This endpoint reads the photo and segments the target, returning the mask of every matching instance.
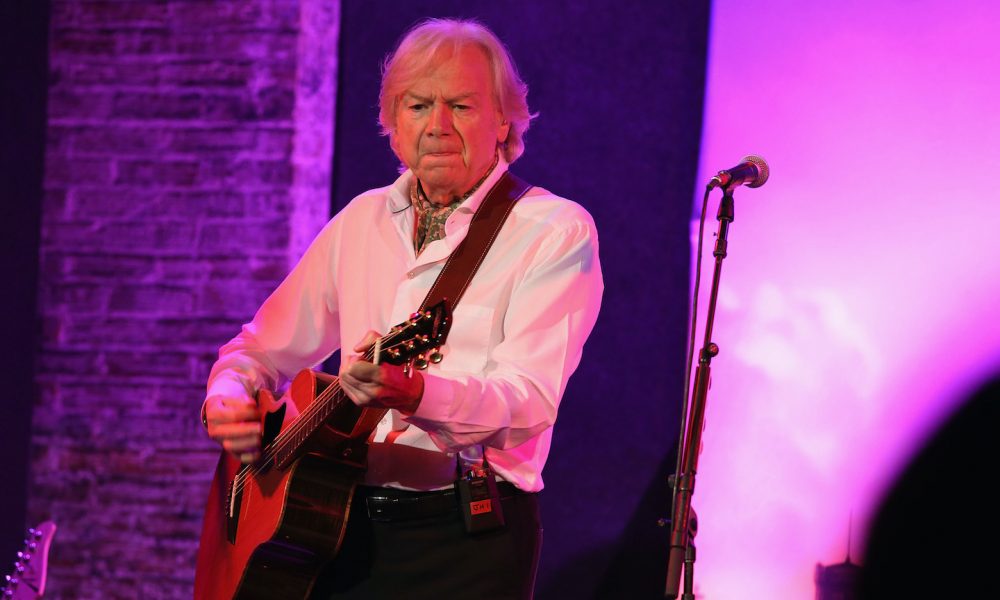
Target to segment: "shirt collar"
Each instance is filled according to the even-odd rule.
[[[466,212],[475,213],[487,194],[499,179],[508,170],[509,166],[501,151],[496,166],[470,197],[463,201],[456,212]],[[411,207],[409,190],[415,176],[411,170],[407,168],[394,183],[389,186],[386,200],[388,209],[394,214],[402,212]]]
[[[455,212],[466,213],[470,214],[475,213],[489,192],[494,186],[500,178],[508,169],[509,165],[503,156],[501,151],[497,163],[493,170],[472,194],[462,202]]]

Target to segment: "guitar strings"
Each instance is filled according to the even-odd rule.
[[[339,378],[334,381],[322,392],[317,397],[286,431],[280,433],[268,446],[269,451],[267,456],[273,456],[274,451],[283,449],[284,445],[295,436],[302,429],[308,424],[309,419],[315,416],[314,413],[318,412],[325,407],[323,403],[341,390]],[[371,361],[374,357],[370,349],[364,356],[365,360]],[[389,347],[394,348],[404,342],[400,342]],[[386,335],[386,340],[390,337]]]
[[[341,390],[339,377],[326,387],[286,430],[280,433],[267,447],[259,460],[243,466],[234,478],[233,485],[235,493],[243,493],[248,478],[257,476],[270,466],[271,462],[275,455],[286,448],[292,441],[295,435],[306,429],[307,424],[315,428],[319,423],[309,423],[322,409],[327,408],[326,403]],[[391,350],[406,343],[406,340],[393,341],[393,338],[401,335],[410,328],[406,327],[397,331],[391,332],[379,340],[382,353]],[[366,361],[372,362],[374,358],[373,346],[367,350],[363,356]],[[320,422],[325,419],[328,415],[324,415]]]
[[[256,476],[268,468],[276,454],[285,449],[299,432],[305,429],[307,424],[315,426],[312,422],[319,411],[326,407],[326,402],[342,390],[338,378],[321,392],[307,408],[288,429],[278,435],[267,447],[261,458],[253,463],[246,465],[242,468],[234,481],[237,494],[243,491],[247,478]],[[365,358],[369,359],[373,358],[366,353]]]
[[[321,407],[321,402],[315,401],[321,399],[326,400],[339,390],[339,379],[337,379],[311,404],[288,430],[280,433],[276,439],[269,444],[269,448],[277,448],[281,446],[309,422],[304,417],[309,413],[318,412]],[[378,343],[368,348],[363,356],[368,362],[374,362],[374,349],[381,347],[382,352],[392,350],[411,340],[394,340],[417,325],[419,317],[406,321],[406,326],[398,326],[381,338]]]
[[[272,462],[276,455],[292,443],[295,435],[306,429],[306,425],[315,426],[314,419],[322,408],[326,408],[327,401],[334,397],[341,389],[339,379],[333,382],[319,394],[307,408],[286,431],[282,432],[267,447],[261,458],[253,463],[246,465],[242,468],[234,481],[237,494],[244,489],[246,480],[259,474],[271,466]]]

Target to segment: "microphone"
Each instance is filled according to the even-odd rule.
[[[708,188],[713,189],[717,187],[732,188],[745,184],[752,189],[762,186],[769,179],[769,167],[764,159],[755,155],[749,155],[744,157],[739,165],[730,169],[719,171],[717,175],[710,180]]]

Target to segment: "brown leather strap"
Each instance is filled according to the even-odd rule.
[[[448,309],[453,312],[511,211],[518,200],[533,186],[507,170],[490,190],[473,217],[467,235],[450,256],[421,305],[421,311],[442,300],[446,300]]]

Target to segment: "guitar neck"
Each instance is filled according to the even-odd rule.
[[[282,470],[303,453],[305,444],[311,441],[322,428],[338,439],[334,451],[341,454],[341,458],[347,458],[351,451],[351,442],[366,438],[388,410],[357,407],[344,393],[337,378],[306,369],[297,375],[290,390],[298,406],[308,405],[306,409],[265,447],[262,458]],[[376,341],[364,354],[363,360],[378,364],[383,362],[396,365],[408,364],[408,368],[426,369],[428,362],[439,362],[443,356],[436,350],[444,343],[450,324],[450,316],[446,302],[442,300],[431,308],[414,314],[407,320],[393,327],[387,334]],[[300,396],[306,402],[299,402]]]
[[[346,396],[340,387],[339,379],[334,379],[315,398],[303,413],[288,427],[279,434],[264,450],[264,456],[279,469],[284,469],[296,458],[302,454],[304,445],[315,437],[315,433],[331,421],[338,422],[337,412],[354,412],[352,408],[359,410]],[[311,377],[315,382],[319,381],[315,373],[307,372],[308,376],[300,373],[300,377]]]

